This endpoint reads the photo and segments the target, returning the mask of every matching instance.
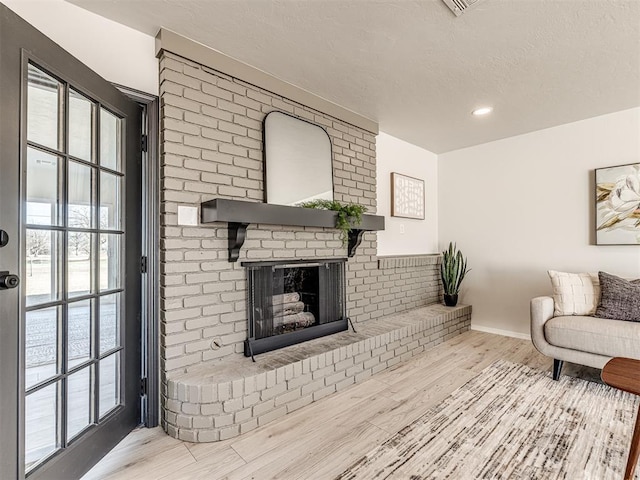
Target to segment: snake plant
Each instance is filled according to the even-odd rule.
[[[462,281],[468,272],[466,259],[463,256],[460,250],[458,250],[456,245],[450,242],[448,249],[442,252],[441,276],[444,292],[447,295],[454,295],[458,294]]]

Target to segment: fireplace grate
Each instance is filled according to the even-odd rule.
[[[245,355],[250,356],[323,336],[347,329],[346,307],[345,258],[337,259],[307,260],[293,260],[278,262],[244,262],[247,272],[247,283],[248,337],[245,343]]]

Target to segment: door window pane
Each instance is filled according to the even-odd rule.
[[[101,166],[117,171],[121,171],[121,135],[122,121],[110,112],[101,107],[100,114],[100,162]]]
[[[51,385],[30,394],[26,396],[25,405],[25,465],[27,470],[45,457],[59,448],[59,444],[56,425],[58,416],[57,411],[57,390],[59,386],[59,381]]]
[[[100,297],[100,310],[99,331],[100,345],[99,350],[101,354],[120,345],[119,328],[121,300],[121,293],[117,293]]]
[[[122,330],[124,299],[123,285],[124,239],[124,228],[122,199],[125,194],[124,176],[124,120],[81,92],[78,87],[55,79],[37,66],[29,65],[26,86],[26,147],[24,206],[25,257],[23,287],[26,303],[23,345],[25,390],[23,415],[25,442],[19,449],[24,455],[27,472],[33,472],[70,442],[80,441],[83,433],[100,418],[116,413],[122,405],[123,367]]]
[[[120,266],[121,252],[121,240],[122,234],[100,234],[100,290],[102,291],[120,288],[121,284],[121,270]]]
[[[27,224],[38,225],[60,225],[59,209],[59,158],[34,148],[27,148]]]
[[[68,232],[67,259],[67,266],[68,298],[90,294],[92,290],[93,266],[92,256],[94,251],[93,242],[94,234],[79,232]]]
[[[69,154],[78,158],[89,161],[93,161],[93,145],[92,138],[95,106],[90,100],[72,89],[69,89]]]
[[[62,91],[61,84],[52,77],[29,63],[28,70],[27,115],[27,137],[29,141],[54,149],[59,149],[61,136],[59,126],[60,116],[60,95]]]
[[[31,306],[57,300],[59,296],[59,250],[61,234],[55,231],[32,229],[26,229],[26,274],[24,280],[27,306]]]
[[[121,229],[120,209],[121,195],[120,193],[121,177],[102,171],[100,173],[100,229],[119,230]]]
[[[57,339],[59,307],[51,307],[44,309],[26,312],[25,317],[25,366],[26,370],[25,381],[25,388],[27,389],[59,373],[57,366]]]
[[[99,416],[101,418],[120,403],[120,352],[117,352],[99,361],[99,376],[100,380],[99,384]]]
[[[90,413],[91,411],[91,367],[87,367],[69,376],[67,380],[67,397],[66,401],[67,415],[67,440],[71,439],[91,423]]]
[[[93,216],[92,187],[92,169],[91,167],[70,161],[68,167],[68,226],[74,228],[94,228]]]
[[[67,322],[68,326],[67,337],[67,355],[69,368],[89,360],[91,356],[91,330],[92,306],[90,300],[85,300],[67,304]]]

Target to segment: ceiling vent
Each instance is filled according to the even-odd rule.
[[[442,0],[451,10],[456,16],[460,16],[472,7],[473,7],[482,2],[482,0]]]

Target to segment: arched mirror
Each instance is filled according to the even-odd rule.
[[[320,199],[333,200],[332,148],[330,139],[327,133],[322,127],[280,112],[271,112],[264,119],[265,182],[265,201],[270,204],[293,205],[308,201]]]

